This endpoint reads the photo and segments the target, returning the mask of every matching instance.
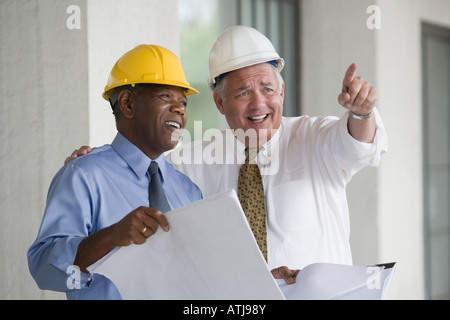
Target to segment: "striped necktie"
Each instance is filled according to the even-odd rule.
[[[148,170],[150,175],[151,179],[149,186],[149,193],[150,207],[157,209],[164,213],[171,210],[170,205],[169,205],[163,189],[162,187],[159,167],[157,162],[152,161]]]
[[[246,148],[246,158],[245,163],[240,167],[238,186],[238,197],[244,212],[260,249],[266,261],[267,261],[267,224],[266,207],[263,184],[261,174],[258,166],[255,161],[256,156],[258,152],[257,148],[252,149]]]

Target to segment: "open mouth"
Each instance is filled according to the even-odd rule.
[[[246,118],[254,122],[261,122],[265,120],[267,118],[268,114],[263,114],[265,115],[255,116],[251,116]]]
[[[181,125],[180,124],[173,121],[167,121],[164,123],[176,129],[181,129]]]

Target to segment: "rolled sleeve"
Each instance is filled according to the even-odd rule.
[[[86,183],[82,171],[74,168],[63,168],[55,177],[51,184],[47,201],[47,205],[39,232],[36,240],[30,248],[27,253],[30,272],[38,285],[42,289],[66,292],[75,288],[83,288],[88,284],[90,276],[80,272],[79,283],[75,286],[68,285],[68,278],[76,256],[79,245],[88,234],[91,228],[90,217],[90,212],[85,203],[89,196],[88,188],[82,188]]]
[[[376,131],[374,141],[373,143],[366,143],[358,141],[349,134],[348,129],[348,120],[351,112],[346,112],[339,120],[334,130],[336,131],[333,135],[332,143],[330,146],[337,162],[340,167],[351,175],[355,174],[359,170],[366,166],[378,167],[382,156],[388,149],[388,140],[386,131],[379,112],[377,108],[373,108],[373,113],[375,117],[376,125]]]

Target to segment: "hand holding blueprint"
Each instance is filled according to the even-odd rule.
[[[230,191],[166,213],[171,229],[166,233],[160,229],[143,244],[119,248],[88,268],[90,272],[103,274],[115,284],[124,299],[264,299],[271,300],[284,298],[270,272],[254,238],[241,207],[235,191]]]
[[[382,265],[367,266],[354,266],[326,263],[313,263],[302,269],[298,276],[295,284],[291,285],[284,284],[284,281],[277,280],[284,296],[289,300],[381,300],[386,298],[386,292],[396,267],[396,263],[390,263]]]
[[[110,279],[117,287],[123,299],[231,300],[326,299],[383,299],[391,277],[395,269],[395,263],[385,267],[361,267],[324,263],[311,264],[302,269],[294,285],[286,285],[284,280],[274,280],[258,247],[241,207],[235,191],[229,191],[166,213],[170,226],[170,232],[165,232],[160,229],[142,245],[132,245],[115,249],[106,256],[88,268],[89,272],[102,274]]]

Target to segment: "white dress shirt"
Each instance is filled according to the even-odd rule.
[[[258,154],[257,162],[262,174],[266,199],[268,222],[268,264],[270,269],[287,265],[290,269],[302,268],[311,263],[320,262],[352,264],[352,259],[349,238],[350,233],[349,212],[346,195],[346,186],[356,172],[366,166],[377,166],[383,153],[387,150],[387,137],[379,112],[374,108],[377,126],[374,143],[362,143],[354,139],[347,131],[348,111],[341,117],[311,117],[307,116],[283,118],[280,128],[270,141],[265,144]],[[170,161],[199,186],[205,197],[231,189],[237,189],[239,170],[245,159],[244,150],[246,146],[236,139],[231,130],[216,131],[211,138],[186,144],[176,149],[167,156]]]

